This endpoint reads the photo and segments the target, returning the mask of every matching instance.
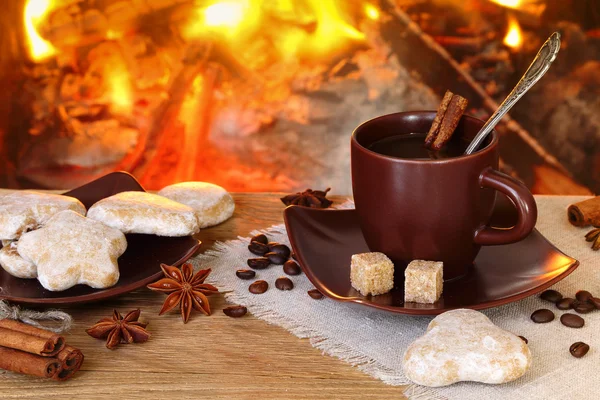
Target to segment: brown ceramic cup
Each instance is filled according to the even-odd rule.
[[[403,134],[428,132],[436,113],[423,111],[390,114],[367,121],[354,130],[351,141],[352,185],[356,209],[363,233],[370,250],[385,253],[398,266],[405,267],[408,262],[419,259],[444,262],[444,279],[451,279],[465,274],[483,245],[496,245],[512,243],[524,239],[534,228],[537,217],[537,209],[533,196],[524,185],[511,177],[498,171],[498,137],[495,130],[478,151],[470,155],[434,160],[402,159],[379,154],[367,149],[371,144],[386,137]],[[496,229],[488,225],[494,206],[497,191],[507,196],[516,207],[518,218],[516,225],[509,229]],[[470,116],[463,116],[452,139],[472,138],[485,123]]]

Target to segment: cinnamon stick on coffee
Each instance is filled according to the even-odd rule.
[[[449,142],[461,118],[465,111],[468,104],[468,100],[462,96],[456,95],[449,91],[447,91],[444,96],[430,129],[425,140],[425,145],[429,150],[437,151],[441,149],[445,144]]]
[[[568,208],[568,218],[570,223],[575,226],[582,227],[591,225],[596,226],[600,226],[600,196],[596,197],[572,204]]]
[[[47,378],[52,378],[60,373],[62,369],[61,363],[58,359],[51,357],[44,357],[38,356],[21,351],[0,346],[0,369],[7,370],[24,374]]]

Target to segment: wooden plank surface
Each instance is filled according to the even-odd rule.
[[[159,317],[158,313],[165,298],[163,294],[141,289],[111,300],[62,309],[74,317],[75,324],[66,337],[68,343],[81,349],[85,356],[83,368],[72,380],[62,383],[20,375],[0,370],[0,399],[84,398],[89,399],[121,399],[152,398],[156,399],[205,398],[224,399],[241,398],[264,399],[379,399],[386,398],[403,399],[402,388],[389,386],[332,357],[323,355],[305,339],[299,339],[281,328],[268,324],[249,315],[239,319],[228,318],[220,311],[227,305],[222,296],[211,297],[212,315],[207,317],[195,312],[185,326],[178,313],[174,311]],[[199,235],[202,245],[200,251],[205,251],[217,240],[227,240],[246,235],[251,231],[282,222],[283,207],[276,194],[235,194],[236,212],[232,218],[219,226],[203,230]],[[89,337],[84,331],[101,318],[110,316],[114,307],[123,313],[139,307],[142,311],[141,321],[149,322],[148,329],[152,336],[149,342],[142,344],[121,345],[115,350],[108,350],[102,341]],[[332,197],[338,202],[344,199]]]

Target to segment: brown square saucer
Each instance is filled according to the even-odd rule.
[[[37,279],[22,279],[11,276],[0,267],[0,298],[19,303],[37,305],[60,305],[75,304],[106,299],[135,290],[159,279],[162,275],[160,263],[179,266],[190,258],[200,246],[200,242],[191,236],[181,237],[161,237],[153,235],[126,234],[128,245],[127,250],[118,260],[120,272],[120,279],[116,285],[107,289],[94,289],[84,285],[78,285],[62,292],[52,292],[45,289],[41,286]],[[64,194],[77,198],[88,208],[101,199],[123,191],[145,191],[132,175],[124,172],[114,172]]]
[[[441,300],[433,304],[404,303],[403,276],[401,269],[395,278],[395,286],[390,293],[377,296],[363,296],[350,285],[350,260],[352,255],[369,251],[361,230],[355,210],[322,210],[291,206],[284,211],[285,222],[292,247],[303,270],[314,286],[327,296],[338,301],[356,303],[395,313],[418,315],[433,315],[457,308],[483,309],[502,305],[522,299],[542,291],[569,275],[579,265],[578,261],[562,253],[535,229],[524,241],[507,245],[483,247],[466,276],[445,282]],[[514,215],[508,202],[499,197],[491,224],[497,227],[507,227],[513,225]]]

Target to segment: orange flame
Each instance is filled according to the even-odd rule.
[[[518,22],[514,17],[510,16],[508,22],[508,30],[506,35],[504,38],[503,43],[507,46],[512,48],[517,49],[521,47],[523,43],[523,36],[521,28]]]
[[[493,2],[502,6],[509,8],[517,9],[522,5],[524,1],[522,0],[490,0]]]
[[[54,4],[53,0],[29,0],[26,4],[24,10],[24,25],[27,44],[30,56],[33,61],[42,61],[56,54],[56,50],[52,45],[52,44],[41,37],[37,30],[39,25],[43,19],[53,8],[55,4]]]
[[[378,20],[380,17],[380,13],[379,9],[372,4],[368,3],[367,2],[364,6],[364,10],[367,17],[373,20]]]
[[[108,88],[108,93],[111,103],[111,108],[113,112],[128,113],[131,111],[133,102],[132,97],[132,87],[128,73],[126,69],[121,71],[117,70],[107,71],[106,76],[106,80]]]
[[[314,24],[314,29],[304,29],[301,25],[287,24],[270,25],[266,23],[261,25],[261,32],[268,32],[274,39],[274,44],[284,57],[308,53],[312,56],[326,55],[332,51],[344,46],[344,40],[361,40],[365,38],[364,34],[347,22],[343,12],[338,4],[343,2],[339,0],[305,0],[304,5],[310,11]],[[265,2],[253,0],[223,0],[198,10],[197,17],[181,30],[185,39],[194,39],[216,33],[228,39],[233,48],[237,45],[239,51],[243,52],[262,19],[265,18]],[[277,7],[292,15],[300,8],[294,0],[278,0]],[[371,18],[378,17],[378,10],[372,6],[364,11]]]

